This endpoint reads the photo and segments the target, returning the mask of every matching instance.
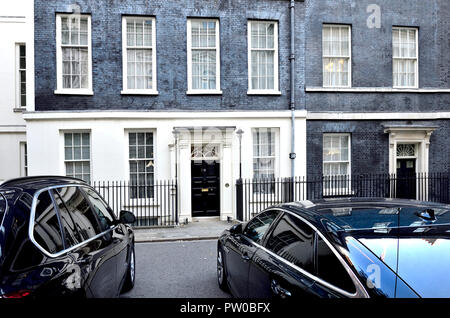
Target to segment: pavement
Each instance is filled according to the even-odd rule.
[[[198,218],[200,219],[195,219],[191,222],[172,227],[156,228],[135,228],[134,230],[136,242],[158,242],[177,241],[200,240],[206,240],[217,239],[225,229],[228,229],[238,222],[236,221],[221,221],[217,218]]]

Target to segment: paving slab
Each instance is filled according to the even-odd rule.
[[[186,224],[182,224],[173,227],[155,228],[134,228],[136,242],[152,242],[175,241],[196,240],[217,239],[225,229],[228,229],[238,222],[234,221],[222,221],[214,219],[211,220],[207,219],[202,220],[194,220]]]

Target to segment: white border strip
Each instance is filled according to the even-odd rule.
[[[347,88],[331,87],[333,88],[327,87],[305,87],[305,92],[322,92],[345,93],[450,93],[450,89],[438,88],[403,88],[381,87],[357,87]]]
[[[227,118],[231,119],[254,118],[291,118],[291,110],[281,111],[244,111],[232,112],[228,111],[206,112],[189,112],[145,111],[139,112],[113,111],[109,110],[104,112],[80,111],[50,111],[24,112],[23,118],[28,121],[33,120],[48,120],[81,119],[184,119],[222,119]],[[305,119],[307,114],[305,110],[299,110],[294,112],[297,119]]]
[[[388,112],[384,113],[380,112],[364,112],[358,113],[348,112],[307,112],[307,120],[421,120],[444,119],[450,119],[450,112],[416,112],[412,113],[400,112]]]

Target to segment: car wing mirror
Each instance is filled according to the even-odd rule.
[[[135,222],[136,221],[136,217],[135,216],[132,212],[124,210],[122,210],[121,212],[120,210],[120,215],[119,219],[121,223],[127,224],[131,224]]]
[[[230,231],[231,234],[235,235],[242,234],[243,228],[242,224],[240,223],[238,224],[236,224],[231,227],[229,231]]]

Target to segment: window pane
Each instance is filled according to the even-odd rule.
[[[99,221],[102,231],[106,231],[114,225],[114,218],[111,214],[106,203],[102,199],[95,191],[89,188],[83,188],[89,199],[93,207]]]
[[[62,68],[62,88],[72,89],[89,88],[88,70],[88,22],[88,18],[84,17],[73,17],[69,18],[65,17],[61,17],[61,42],[64,47],[61,47],[62,56],[62,60],[58,62],[60,67]],[[75,46],[83,45],[85,47],[75,47]]]
[[[131,21],[127,22],[127,45],[130,46],[134,46],[135,44],[135,30],[134,21]]]
[[[153,160],[148,160],[153,158],[153,133],[150,132],[146,133],[142,132],[138,133],[129,133],[129,140],[130,144],[129,149],[129,158],[130,180],[132,184],[147,185],[147,187],[138,188],[132,188],[131,197],[134,198],[148,198],[153,197],[153,190],[150,191],[148,186],[153,186],[153,180],[154,164]],[[137,157],[140,160],[130,160]]]
[[[192,50],[192,85],[193,89],[215,89],[216,87],[216,50]]]
[[[72,134],[70,133],[66,133],[64,134],[65,146],[72,146]]]
[[[90,141],[90,134],[88,133],[83,133],[81,134],[82,140],[82,145],[85,146],[89,146],[90,142],[89,139]]]
[[[144,23],[144,45],[147,46],[152,46],[152,21],[150,20],[145,20]]]
[[[210,21],[191,20],[191,35],[192,39],[191,44],[192,49],[191,72],[191,83],[192,89],[200,89],[211,90],[216,89],[216,30],[216,22]],[[210,48],[208,49],[197,49],[199,48]]]
[[[26,58],[25,56],[21,56],[20,59],[20,69],[26,69]],[[25,46],[21,46],[22,49]]]
[[[350,151],[349,136],[345,136],[333,135],[328,134],[323,136],[323,159],[324,163],[323,172],[324,175],[328,175],[345,174],[349,173],[349,163],[350,159],[349,155]],[[336,164],[327,164],[325,163],[336,162]],[[340,161],[348,161],[344,163]]]
[[[67,188],[58,189],[59,193],[67,208],[70,216],[73,220],[75,225],[83,240],[87,240],[102,232],[95,216],[88,202],[83,195],[79,187],[65,187]]]
[[[80,33],[80,45],[87,45],[88,43],[88,34],[86,33]]]
[[[355,287],[351,279],[343,266],[322,238],[319,235],[317,245],[318,256],[317,273],[318,277],[331,284],[345,291],[352,293],[356,292]]]
[[[279,221],[267,242],[266,247],[270,250],[286,260],[303,269],[314,274],[314,231],[307,225],[296,217],[287,214]]]
[[[401,87],[413,87],[417,86],[416,79],[416,68],[417,58],[416,49],[417,51],[416,34],[417,30],[405,29],[393,29],[393,79],[393,85]]]
[[[48,191],[44,191],[39,195],[35,212],[35,222],[33,235],[37,243],[47,251],[53,254],[63,250],[62,234],[57,214],[51,198]]]
[[[323,60],[323,85],[331,87],[336,86],[346,86],[350,85],[349,81],[350,67],[350,27],[330,26],[323,26],[323,32],[322,34],[323,38],[322,42]]]
[[[254,178],[275,178],[275,133],[273,130],[265,128],[261,128],[253,130],[253,154],[254,158],[253,162],[254,166]],[[257,188],[254,188],[255,191]]]
[[[88,160],[90,159],[90,148],[88,147],[82,147],[81,159]]]
[[[248,223],[243,232],[243,234],[252,240],[257,243],[261,243],[261,240],[269,227],[279,214],[280,212],[275,210],[271,210],[262,213],[256,216]]]
[[[65,17],[62,17],[61,20],[61,27],[63,31],[69,30],[68,21],[69,20]]]
[[[52,190],[53,195],[55,199],[56,204],[58,207],[59,212],[64,233],[65,241],[65,247],[68,248],[76,245],[81,242],[83,242],[78,232],[74,222],[71,216],[67,210],[66,207],[58,193],[58,191]]]
[[[86,18],[81,18],[80,21],[80,31],[83,32],[87,32],[88,30],[88,19]]]
[[[74,146],[80,146],[81,144],[81,134],[77,133],[75,133],[74,132],[73,137]]]
[[[408,38],[409,46],[409,52],[408,56],[412,58],[416,57],[416,31],[414,30],[409,30],[409,40]]]
[[[139,20],[136,20],[135,23],[136,42],[136,46],[142,46],[143,44],[143,22]]]

